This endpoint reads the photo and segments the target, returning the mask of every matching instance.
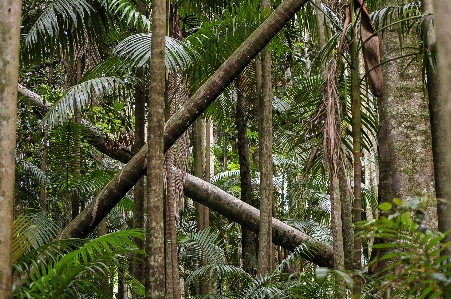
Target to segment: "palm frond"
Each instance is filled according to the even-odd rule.
[[[98,0],[107,10],[117,16],[118,19],[125,21],[126,24],[130,26],[131,24],[135,28],[141,27],[143,30],[150,31],[151,29],[151,22],[146,16],[141,14],[134,3],[128,0]]]
[[[139,33],[128,37],[123,40],[117,45],[113,51],[113,53],[125,59],[128,64],[132,67],[142,67],[150,61],[152,34],[150,33]],[[170,37],[166,37],[166,41],[165,62],[166,66],[170,72],[186,69],[192,62],[197,55],[195,51],[187,44]]]
[[[16,160],[16,164],[17,170],[23,170],[23,171],[31,174],[36,180],[38,184],[42,185],[49,184],[50,180],[46,173],[42,171],[39,167],[24,159],[18,158]]]
[[[57,0],[48,4],[45,9],[26,36],[25,41],[26,46],[43,41],[39,39],[40,35],[44,36],[45,35],[52,37],[56,36],[70,28],[69,23],[72,22],[75,27],[80,23],[84,23],[84,16],[88,14],[94,10],[87,0]],[[61,22],[62,19],[65,22]]]
[[[127,86],[125,81],[115,77],[101,77],[82,82],[70,88],[63,96],[60,100],[51,107],[43,119],[43,124],[47,125],[51,128],[56,125],[61,123],[69,119],[70,115],[74,113],[75,105],[80,109],[82,109],[91,103],[93,97],[101,97],[119,92],[127,92]]]
[[[40,213],[28,214],[22,214],[13,221],[13,239],[12,243],[13,259],[13,264],[28,251],[32,248],[36,249],[50,242],[59,233],[60,229],[50,218],[47,212],[38,212]]]
[[[70,298],[77,298],[77,293],[100,293],[95,282],[117,267],[126,267],[124,256],[128,255],[132,253],[145,254],[131,241],[131,237],[143,239],[143,231],[138,229],[121,231],[108,234],[87,242],[82,240],[69,240],[55,241],[35,251],[41,255],[38,260],[36,252],[28,271],[29,275],[28,285],[24,285],[14,291],[16,295],[27,293],[33,297]],[[47,257],[41,260],[43,254]]]

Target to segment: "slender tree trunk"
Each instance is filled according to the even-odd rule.
[[[329,191],[331,207],[331,227],[333,240],[334,256],[334,268],[341,271],[344,271],[344,247],[343,234],[342,211],[342,204],[340,196],[339,174],[342,170],[341,143],[341,110],[340,103],[338,99],[337,80],[337,74],[338,60],[333,62],[332,66],[329,70],[326,85],[323,96],[326,109],[324,127],[324,154],[325,162],[329,176],[329,180],[330,184]],[[345,298],[345,287],[343,278],[337,277],[336,286],[336,298]]]
[[[432,1],[426,0],[422,0],[422,7],[423,12],[435,13],[435,29],[431,21],[431,17],[426,18],[423,25],[423,36],[424,44],[429,55],[434,57],[435,45],[437,48],[437,63],[430,64],[433,58],[427,60],[428,91],[431,122],[434,169],[436,188],[437,205],[438,227],[439,231],[444,232],[451,230],[451,114],[451,60],[449,56],[451,49],[451,41],[450,43],[451,32],[448,21],[451,16],[451,4],[449,1],[437,0]],[[451,298],[451,289],[449,286],[445,289],[444,298]],[[441,256],[451,256],[451,250],[448,248],[442,251]],[[443,242],[451,242],[451,236],[448,234]]]
[[[2,67],[0,74],[0,118],[1,122],[0,129],[0,217],[1,221],[0,238],[0,298],[8,299],[12,298],[12,235],[13,213],[14,198],[15,164],[16,130],[17,100],[18,95],[17,91],[19,62],[19,51],[21,0],[6,0],[0,2],[0,49],[2,54],[0,56],[0,64]]]
[[[240,170],[241,200],[250,205],[252,205],[253,200],[252,189],[251,175],[249,155],[249,142],[247,134],[247,128],[249,108],[249,104],[246,91],[247,87],[247,80],[246,68],[235,80],[237,92],[236,119],[238,147],[238,151]],[[251,274],[256,274],[257,264],[257,251],[258,245],[254,233],[246,228],[242,227],[242,241],[243,267],[245,271]]]
[[[165,205],[165,219],[166,257],[165,255],[166,263],[166,298],[171,298],[176,299],[180,298],[180,284],[179,267],[177,253],[177,244],[175,210],[176,203],[175,188],[173,184],[174,180],[173,176],[175,171],[167,169],[170,167],[172,168],[172,164],[173,152],[171,148],[165,153],[166,173],[166,182]]]
[[[166,21],[167,9],[167,5],[166,0],[156,0],[152,2],[152,17],[153,23],[151,53],[152,58],[150,64],[150,74],[148,130],[147,177],[148,190],[146,248],[147,257],[146,294],[146,298],[151,299],[166,298],[165,293],[165,252],[164,219],[164,183],[163,179],[164,165],[164,140],[163,136],[165,119],[164,115],[165,105],[165,79],[166,73],[164,60],[165,56]]]
[[[340,198],[342,214],[342,231],[343,239],[344,261],[344,266],[346,270],[353,270],[354,248],[354,229],[352,219],[352,194],[347,173],[344,172],[347,170],[340,169],[338,175],[339,182]]]
[[[316,23],[317,24],[318,32],[318,44],[320,48],[323,48],[326,44],[326,37],[324,25],[324,15],[322,9],[322,1],[320,0],[315,0]]]
[[[43,137],[44,141],[43,145],[42,154],[41,171],[46,174],[47,174],[47,170],[48,150],[48,144],[47,146],[48,138],[48,132],[47,127],[45,127]],[[45,185],[41,185],[40,188],[39,200],[41,205],[41,209],[44,210],[48,210],[48,204],[46,198],[46,192]]]
[[[272,162],[272,94],[271,67],[271,52],[269,48],[264,48],[262,54],[262,85],[259,109],[259,121],[260,175],[260,211],[261,217],[259,235],[258,266],[258,274],[263,275],[269,274],[272,270],[274,262],[274,250],[272,244],[271,222],[273,211],[273,186],[272,179],[273,175]],[[262,0],[262,10],[269,13],[270,1],[266,0]]]
[[[105,217],[99,224],[97,228],[97,236],[99,237],[107,234],[107,217]],[[100,281],[102,293],[106,295],[109,294],[110,290],[110,285],[108,276],[104,276],[103,278],[102,276],[101,283]]]
[[[356,17],[354,4],[354,0],[350,0],[350,10],[351,35],[353,38],[350,45],[351,71],[351,118],[353,149],[353,169],[354,181],[353,185],[354,189],[354,203],[353,201],[354,226],[351,231],[354,238],[353,251],[353,270],[360,270],[362,265],[361,260],[362,248],[360,235],[357,230],[357,224],[362,220],[361,213],[361,180],[362,176],[361,155],[361,112],[360,93],[359,64],[359,57],[357,53],[357,44],[358,36],[356,31],[354,30],[356,22]],[[360,298],[361,290],[363,283],[357,274],[354,278],[355,283],[354,284],[353,294],[354,298]]]
[[[194,175],[199,178],[204,179],[205,160],[205,120],[199,117],[193,124],[193,143],[194,171]],[[195,205],[196,211],[196,217],[197,227],[199,231],[208,228],[208,216],[206,216],[208,209],[197,202]]]
[[[134,150],[139,149],[145,145],[146,108],[145,77],[145,70],[143,68],[137,70],[137,74],[138,83],[135,92],[135,107],[134,111],[135,121],[135,129]],[[140,178],[134,187],[133,194],[133,228],[144,228],[145,186],[145,178]],[[132,267],[132,275],[143,284],[145,283],[145,279],[144,275],[145,271],[145,267],[142,263],[133,262]],[[143,15],[147,15],[146,2],[142,0],[139,0],[137,4],[139,12]],[[135,237],[134,241],[138,248],[144,250],[144,240]],[[139,27],[138,32],[143,31]],[[133,295],[134,299],[136,297],[134,293]]]
[[[81,113],[81,107],[79,107],[79,103],[74,99],[75,102],[74,105],[75,129],[74,134],[74,156],[72,176],[76,186],[72,186],[71,205],[72,203],[72,220],[79,214],[80,210],[80,205],[79,184],[80,177],[81,171],[81,144],[80,135]],[[76,66],[76,71],[75,76],[73,80],[72,85],[76,85],[81,79],[83,71],[82,66],[82,61],[83,57],[82,56],[77,59]]]

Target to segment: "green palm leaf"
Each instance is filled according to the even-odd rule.
[[[114,94],[114,93],[127,90],[126,82],[116,77],[101,77],[82,82],[70,88],[57,103],[51,107],[43,119],[44,125],[48,125],[50,128],[69,119],[70,115],[74,113],[74,108],[76,104],[79,109],[82,109],[91,103],[91,100],[95,97],[101,98],[101,97]]]
[[[126,61],[130,67],[140,67],[145,65],[150,60],[152,35],[151,33],[141,33],[139,34],[131,35],[120,42],[113,51],[113,53],[126,59]],[[186,69],[197,55],[189,46],[189,44],[183,43],[171,37],[166,37],[166,41],[165,62],[166,66],[170,72],[176,71],[182,69]]]

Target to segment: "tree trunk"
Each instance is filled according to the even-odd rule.
[[[361,181],[362,177],[361,154],[361,110],[360,93],[359,64],[359,57],[357,53],[358,44],[357,46],[358,35],[355,29],[356,17],[354,4],[354,0],[350,0],[350,17],[352,42],[350,44],[351,72],[351,118],[353,149],[353,172],[354,180],[353,187],[354,194],[353,209],[354,219],[353,217],[354,227],[350,228],[354,238],[353,243],[353,268],[349,268],[355,270],[360,270],[362,266],[361,260],[362,248],[360,235],[357,230],[358,224],[362,219],[361,214]],[[363,283],[360,277],[356,275],[353,291],[353,295],[356,299],[360,297],[361,290]]]
[[[152,2],[152,39],[151,52],[150,73],[148,129],[147,178],[148,193],[146,236],[147,270],[145,283],[146,291],[146,298],[151,299],[166,298],[165,293],[165,277],[166,273],[165,264],[164,203],[164,154],[165,150],[163,137],[165,118],[164,114],[165,108],[165,79],[166,75],[165,64],[165,46],[167,5],[166,0],[156,0]]]
[[[272,162],[272,92],[271,69],[271,52],[269,48],[265,48],[262,52],[262,57],[261,61],[262,69],[262,87],[260,99],[259,110],[259,122],[260,174],[260,219],[258,261],[258,274],[263,275],[269,274],[272,270],[274,262],[274,249],[272,245],[271,221],[273,212],[273,184],[272,180],[273,176]],[[268,14],[270,6],[270,1],[266,0],[262,0],[262,10]]]
[[[12,298],[12,233],[14,194],[15,171],[16,122],[17,108],[17,92],[19,61],[19,46],[21,14],[21,0],[0,1],[0,48],[2,53],[0,57],[0,63],[2,71],[0,73],[0,118],[1,122],[0,129],[0,217],[1,221],[0,238],[0,298],[8,299]]]
[[[250,205],[252,205],[253,198],[249,154],[249,142],[247,134],[247,128],[249,108],[249,104],[246,91],[247,87],[247,80],[246,68],[235,80],[237,92],[236,117],[237,137],[237,142],[240,172],[241,200]],[[245,271],[251,274],[256,274],[257,264],[257,251],[258,247],[254,233],[246,228],[242,227],[242,251],[243,267]]]
[[[302,6],[307,0],[288,0],[282,2],[279,6],[248,38],[217,70],[176,114],[169,119],[165,126],[164,143],[164,149],[167,150],[208,106],[235,78],[256,55]],[[60,238],[84,236],[92,230],[114,206],[133,186],[146,171],[146,162],[147,147],[142,147],[135,156],[107,185],[90,205],[61,232]],[[119,151],[117,155],[122,155],[123,158],[127,157],[126,151]],[[109,151],[104,145],[100,145],[104,150]]]
[[[134,111],[135,121],[134,150],[139,149],[145,145],[146,106],[145,79],[145,70],[143,68],[137,70],[137,75],[138,83],[135,90],[135,107]],[[134,187],[133,192],[133,228],[144,228],[145,186],[145,178],[140,178]],[[133,276],[144,285],[145,281],[144,272],[145,274],[145,268],[143,264],[137,262],[133,262],[131,271]],[[138,11],[143,15],[147,15],[146,2],[142,0],[137,1]],[[138,238],[134,238],[134,241],[138,248],[144,250],[144,241]],[[138,28],[138,32],[142,32],[141,28]]]
[[[323,94],[324,104],[326,108],[324,124],[324,134],[323,138],[324,148],[324,158],[329,176],[329,191],[331,207],[331,226],[333,241],[334,255],[334,268],[341,271],[344,271],[344,248],[343,235],[342,212],[342,204],[340,196],[339,173],[343,170],[341,165],[342,161],[341,138],[341,110],[340,101],[338,100],[337,75],[338,60],[335,60],[330,68]],[[338,298],[344,298],[345,294],[345,286],[342,278],[337,277],[336,284],[336,292],[335,296]]]
[[[194,171],[194,175],[199,178],[204,179],[205,162],[205,135],[206,131],[205,126],[205,120],[199,117],[193,124],[193,143]],[[207,228],[209,224],[208,210],[209,209],[196,202],[195,206],[196,210],[196,216],[197,228],[199,231]]]
[[[423,29],[424,44],[428,52],[434,57],[435,43],[437,48],[437,63],[430,65],[430,59],[425,59],[427,62],[428,90],[431,122],[434,170],[436,187],[438,226],[439,231],[444,232],[451,230],[451,121],[451,60],[449,56],[451,45],[450,39],[451,33],[448,23],[451,12],[451,4],[449,1],[435,0],[433,6],[431,1],[422,0],[422,11],[433,13],[435,8],[435,22],[436,38],[433,25],[429,23],[430,17],[425,19]],[[449,286],[445,289],[444,298],[451,298],[451,290]],[[441,253],[442,256],[451,256],[451,250],[448,248]],[[443,242],[447,243],[451,242],[451,237],[448,233]]]
[[[47,170],[48,152],[48,144],[47,146],[48,138],[48,128],[47,125],[44,129],[43,135],[43,139],[44,139],[42,152],[41,171],[46,174],[47,174]],[[40,191],[39,196],[40,205],[42,210],[48,211],[49,205],[48,207],[48,203],[46,199],[46,191],[45,186],[44,184],[39,187]]]
[[[434,193],[434,184],[430,127],[427,99],[423,95],[423,87],[421,65],[420,60],[411,61],[411,57],[399,58],[403,54],[399,45],[399,35],[394,25],[385,30],[381,42],[381,61],[391,61],[382,65],[382,71],[384,79],[384,89],[382,95],[378,102],[379,118],[379,131],[378,135],[380,168],[379,175],[379,197],[382,202],[391,202],[393,198],[399,198],[406,202],[409,197],[417,196],[430,195]],[[404,37],[403,44],[403,49],[416,48],[417,44],[416,36],[409,35]],[[437,227],[434,223],[434,212],[427,211],[428,218],[427,222],[430,227]],[[384,255],[384,251],[374,249],[372,253],[373,258]],[[375,272],[382,270],[386,265],[385,261],[380,261]],[[391,290],[387,288],[384,295],[389,297]],[[396,5],[398,1],[388,1],[392,5]]]
[[[80,210],[80,199],[79,190],[78,190],[81,171],[81,144],[80,135],[81,113],[81,108],[74,98],[74,120],[75,125],[74,138],[74,155],[72,175],[75,183],[75,187],[73,183],[72,186],[71,202],[72,210],[72,220],[79,214]],[[82,55],[76,60],[76,66],[75,75],[72,81],[72,85],[76,85],[81,79],[83,70],[82,69]]]

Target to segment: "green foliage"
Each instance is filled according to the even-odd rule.
[[[101,279],[105,279],[116,271],[122,271],[127,268],[126,257],[131,254],[144,254],[129,238],[143,238],[143,230],[134,229],[116,232],[99,237],[93,240],[70,239],[54,241],[31,251],[20,259],[15,266],[18,275],[23,277],[20,287],[15,288],[14,295],[19,298],[78,298],[82,295],[88,295],[92,298],[96,297],[103,298],[99,283]]]
[[[450,248],[451,244],[441,243],[449,232],[444,234],[429,230],[424,222],[424,211],[426,204],[435,204],[425,199],[411,198],[404,203],[395,198],[392,203],[384,203],[379,206],[382,214],[379,218],[363,224],[363,237],[371,236],[379,240],[372,248],[378,253],[376,258],[369,263],[368,268],[376,269],[384,265],[380,273],[376,273],[366,286],[369,293],[374,292],[373,288],[377,285],[393,289],[392,296],[397,298],[402,295],[402,298],[439,298],[451,283],[451,265],[447,257],[440,256],[440,252],[446,248]]]
[[[76,105],[80,110],[91,104],[92,99],[96,97],[98,98],[118,92],[126,92],[127,88],[126,83],[120,79],[115,77],[102,77],[100,78],[92,79],[78,84],[70,88],[63,96],[49,111],[43,119],[44,124],[51,128],[56,125],[64,122],[69,119],[70,115],[73,115],[75,107]]]

